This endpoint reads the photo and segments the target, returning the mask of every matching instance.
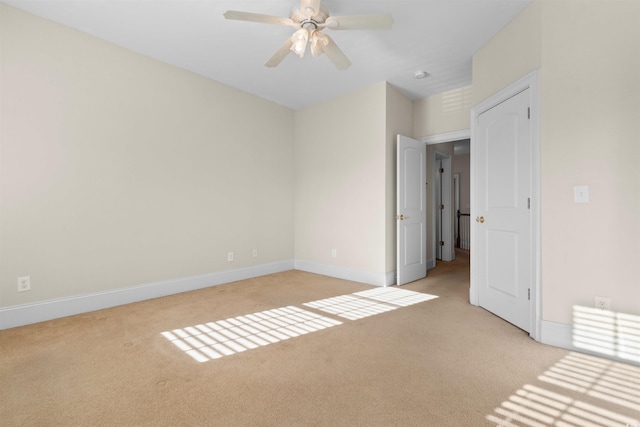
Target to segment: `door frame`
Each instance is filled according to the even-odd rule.
[[[530,221],[531,231],[531,296],[532,306],[530,312],[530,329],[529,334],[535,341],[540,341],[541,308],[541,255],[540,210],[540,139],[539,74],[537,70],[528,74],[477,105],[471,109],[470,182],[470,209],[471,217],[475,216],[477,211],[476,200],[476,181],[475,176],[477,168],[475,162],[477,158],[476,152],[477,148],[473,142],[477,135],[479,118],[481,114],[523,91],[529,89],[531,104],[530,109],[531,131],[531,156],[530,160],[531,172],[531,217]],[[476,236],[477,230],[475,221],[470,221],[471,244],[470,259],[470,304],[479,306],[478,273],[479,269],[477,254],[479,249]]]

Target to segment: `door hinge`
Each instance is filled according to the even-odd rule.
[[[531,296],[530,288],[528,288],[528,300],[532,299],[530,298]]]
[[[528,198],[528,201],[527,206],[529,210],[531,207],[531,200],[532,199]]]
[[[531,117],[531,111],[529,106],[528,108],[527,115],[528,119],[532,118]]]

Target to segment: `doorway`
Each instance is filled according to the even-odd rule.
[[[430,138],[423,139],[427,144],[428,180],[427,184],[428,202],[427,212],[429,228],[428,247],[431,258],[430,268],[434,268],[436,260],[448,262],[455,260],[458,236],[457,231],[457,210],[462,209],[468,216],[469,204],[470,170],[469,166],[470,152],[470,139],[462,133],[457,133],[448,137],[452,140],[443,140],[442,136],[432,142]],[[457,135],[463,136],[461,140]]]
[[[455,261],[455,213],[453,209],[454,193],[452,159],[454,152],[454,142],[462,139],[469,140],[469,131],[464,131],[441,136],[431,137],[415,140],[399,135],[397,141],[396,190],[397,198],[396,215],[397,237],[396,246],[397,266],[395,282],[399,285],[413,281],[426,275],[426,271],[436,267],[436,248],[439,246],[438,259],[445,261]],[[434,167],[437,156],[438,168]],[[448,143],[439,147],[435,144]],[[437,245],[442,240],[442,245]],[[437,188],[437,194],[433,191]]]

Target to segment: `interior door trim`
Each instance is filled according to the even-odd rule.
[[[471,135],[471,129],[467,129],[465,130],[452,132],[425,137],[418,138],[418,140],[424,142],[428,145],[450,142],[462,140],[469,139]]]

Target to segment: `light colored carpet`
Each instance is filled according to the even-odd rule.
[[[535,343],[522,331],[482,309],[468,304],[469,268],[467,252],[459,252],[456,262],[439,264],[427,278],[399,288],[438,297],[420,302],[385,302],[352,294],[372,289],[366,285],[298,271],[291,271],[0,332],[0,424],[7,426],[455,426],[508,425],[582,425],[621,426],[637,422],[640,405],[640,368]],[[225,324],[231,328],[223,333],[231,336],[234,324],[277,313],[302,320],[287,331],[297,330],[299,334],[268,345],[258,335],[223,346],[211,342],[198,349],[191,335],[199,333],[218,338]],[[323,311],[306,304],[346,295],[348,317]],[[379,310],[360,307],[364,303],[376,303]],[[260,330],[264,339],[278,335]],[[293,312],[277,310],[288,306]]]

